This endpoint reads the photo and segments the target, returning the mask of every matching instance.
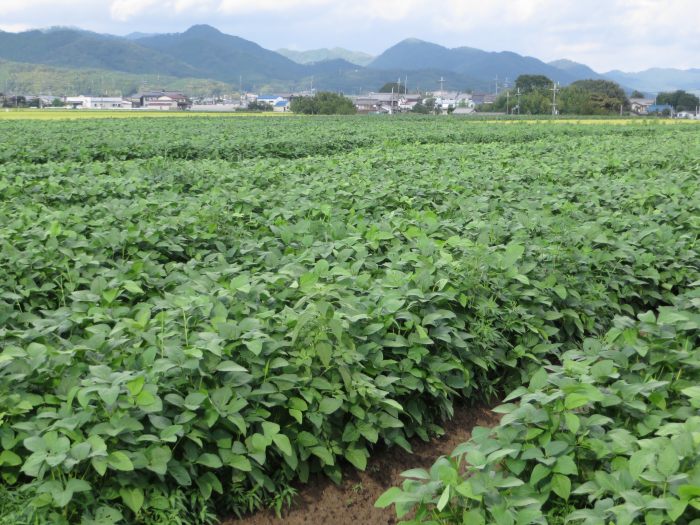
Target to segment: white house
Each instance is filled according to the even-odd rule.
[[[132,109],[132,103],[119,97],[94,97],[78,96],[76,97],[65,97],[64,102],[66,105],[75,109],[107,109],[111,110],[122,109]]]
[[[145,101],[143,107],[147,109],[156,110],[174,110],[178,109],[178,102],[176,99],[166,95],[162,95],[155,99]]]
[[[648,113],[648,109],[655,104],[655,99],[637,98],[631,98],[630,100],[631,108],[631,112],[643,115]]]

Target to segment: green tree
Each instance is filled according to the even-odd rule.
[[[668,104],[674,107],[675,111],[694,111],[700,104],[700,99],[695,95],[682,90],[678,90],[674,92],[663,92],[658,94],[657,99],[657,104]]]
[[[515,85],[516,91],[519,87],[521,93],[528,93],[534,91],[541,91],[546,90],[552,87],[554,81],[543,75],[521,75],[516,78]]]
[[[390,92],[403,94],[407,93],[405,85],[394,82],[390,82],[385,84],[380,88],[379,92],[382,93],[392,93]]]
[[[256,101],[258,100],[249,102],[247,106],[246,111],[258,111],[263,112],[268,111],[272,111],[273,109],[271,105],[265,102]]]
[[[645,98],[645,94],[637,90],[635,90],[631,93],[630,98]]]
[[[591,99],[591,94],[586,90],[580,87],[571,86],[561,89],[559,100],[559,106],[560,112],[564,114],[585,115],[591,115],[598,114]]]
[[[545,114],[550,114],[552,109],[551,104],[552,102],[550,93],[544,89],[528,91],[520,96],[520,114],[528,114],[532,115]],[[510,91],[509,97],[506,93],[501,93],[492,106],[491,110],[498,112],[513,112],[518,104],[518,98],[514,92]]]
[[[332,115],[335,114],[346,115],[356,113],[356,109],[351,100],[342,95],[330,92],[320,92],[312,97],[302,97],[294,98],[290,105],[290,110],[295,113],[304,114]]]
[[[411,110],[412,113],[424,114],[428,114],[432,111],[426,105],[421,102],[417,102]]]
[[[60,98],[54,98],[51,105],[53,107],[64,107],[65,104],[63,102]]]
[[[615,82],[604,80],[591,80],[576,81],[569,86],[561,90],[560,99],[560,112],[567,114],[594,115],[603,115],[618,114],[621,109],[630,109],[629,101],[623,89]]]

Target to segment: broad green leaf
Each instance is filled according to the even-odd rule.
[[[245,456],[238,454],[234,454],[229,457],[227,464],[235,469],[245,472],[249,472],[252,471],[252,466],[249,460]]]
[[[367,457],[365,452],[363,449],[355,448],[347,448],[344,454],[345,458],[354,466],[358,469],[364,471],[366,467],[367,463]]]
[[[450,486],[446,486],[443,491],[436,505],[436,508],[440,511],[441,511],[445,508],[448,503],[450,499]]]
[[[569,477],[559,474],[555,474],[552,478],[551,486],[553,491],[560,497],[567,501],[571,492],[571,481]]]
[[[116,451],[109,454],[107,458],[107,463],[109,467],[115,470],[122,471],[133,471],[134,467],[131,461],[127,455],[123,452],[119,451]]]
[[[396,503],[402,494],[402,490],[397,487],[391,487],[380,496],[375,503],[374,506],[378,508],[385,508],[391,505]]]
[[[324,398],[319,405],[319,410],[321,413],[329,415],[335,412],[342,406],[343,402],[341,399],[333,398]]]
[[[663,476],[668,477],[677,472],[680,466],[680,462],[677,454],[675,450],[672,446],[667,446],[662,448],[658,458],[657,467],[658,470]]]
[[[208,453],[204,453],[199,456],[196,462],[207,467],[216,469],[221,467],[223,465],[221,460],[219,456],[215,454]]]
[[[139,488],[133,487],[124,487],[119,490],[119,493],[123,502],[130,510],[137,515],[143,506],[144,502],[144,495],[143,491]]]
[[[275,444],[280,450],[284,454],[290,457],[293,453],[292,447],[289,439],[286,435],[282,434],[277,434],[272,437],[272,439]]]
[[[551,469],[550,469],[545,466],[541,464],[537,464],[533,469],[530,478],[530,484],[535,485],[542,480],[547,477],[551,473]]]
[[[525,249],[522,245],[516,244],[509,244],[506,248],[503,257],[502,264],[504,268],[509,268],[515,265],[516,262],[521,258],[525,251]]]

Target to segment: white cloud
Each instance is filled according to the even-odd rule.
[[[12,15],[18,14],[24,14],[27,19],[31,18],[31,16],[38,9],[60,9],[89,4],[86,0],[62,0],[58,1],[46,0],[25,0],[21,1],[13,0],[0,0],[0,14],[2,14],[3,18],[7,18]],[[28,25],[31,21],[27,20]]]
[[[296,9],[303,9],[329,6],[333,4],[333,0],[221,0],[217,10],[222,13],[230,15],[247,14],[263,11],[268,12],[272,11],[285,12]]]
[[[189,11],[197,11],[206,13],[211,12],[217,7],[218,2],[214,0],[175,0],[173,3],[173,8],[176,13],[185,13]]]
[[[32,28],[30,25],[21,23],[12,24],[8,24],[0,23],[0,30],[8,32],[19,32],[28,30]]]
[[[126,21],[158,4],[158,0],[113,0],[110,5],[110,14],[113,19],[120,22]]]

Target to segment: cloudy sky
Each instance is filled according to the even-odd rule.
[[[194,23],[211,24],[225,32],[246,38],[272,49],[283,47],[298,49],[340,46],[376,54],[406,37],[416,37],[451,47],[468,46],[489,50],[510,50],[548,60],[567,58],[585,63],[601,72],[613,69],[635,71],[655,66],[685,68],[700,67],[700,0],[326,0],[0,0],[0,30],[11,31],[65,25],[114,34],[126,34],[132,32],[181,32]]]

